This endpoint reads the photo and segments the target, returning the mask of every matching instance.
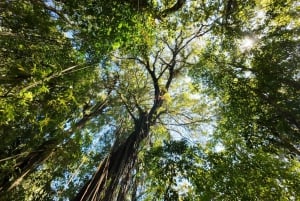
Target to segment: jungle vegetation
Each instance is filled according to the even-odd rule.
[[[168,201],[253,200],[300,200],[300,12],[299,1],[291,0],[72,0],[0,0],[0,200],[30,201],[37,200],[108,201],[132,201],[163,200]]]

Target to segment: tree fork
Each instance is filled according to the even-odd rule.
[[[180,33],[178,37],[177,36],[175,48],[171,50],[172,52],[172,59],[168,62],[165,63],[165,69],[158,74],[155,73],[156,65],[150,66],[149,58],[144,58],[145,60],[134,58],[141,64],[142,64],[152,79],[154,91],[154,101],[151,109],[147,112],[139,110],[139,114],[137,118],[132,115],[130,110],[128,110],[134,121],[134,131],[129,136],[124,143],[121,144],[115,143],[110,153],[100,164],[97,171],[90,180],[86,183],[73,200],[74,201],[124,201],[128,188],[128,179],[131,174],[136,162],[137,157],[140,144],[149,134],[151,126],[155,125],[156,121],[159,117],[160,114],[157,114],[158,109],[161,107],[164,101],[161,97],[167,93],[174,77],[174,73],[176,69],[176,59],[180,51],[184,48],[196,37],[201,35],[202,26],[198,32],[184,43]],[[168,76],[164,86],[159,86],[159,80],[166,71]]]

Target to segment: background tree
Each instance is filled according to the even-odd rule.
[[[273,15],[264,17],[263,21],[272,24],[278,23],[275,27],[262,25],[257,27],[252,34],[240,39],[233,41],[223,40],[209,45],[204,52],[197,69],[195,75],[201,72],[203,76],[202,81],[211,89],[210,92],[220,98],[221,102],[221,108],[219,121],[222,128],[221,135],[225,132],[237,130],[237,135],[243,135],[249,147],[262,147],[272,152],[277,152],[278,148],[286,153],[291,153],[299,156],[299,110],[297,106],[299,103],[299,90],[298,63],[299,59],[298,55],[299,49],[297,36],[299,31],[296,26],[290,24],[296,23],[292,17],[296,12],[292,9],[288,9],[286,15],[281,14],[273,19]],[[268,9],[273,9],[274,5],[271,4],[260,11],[268,13]],[[245,46],[245,42],[251,43],[249,47]],[[286,20],[282,25],[279,20]],[[294,4],[289,2],[291,7]]]
[[[186,140],[182,141],[172,141],[152,149],[144,154],[144,158],[140,177],[144,177],[141,189],[140,196],[141,200],[240,200],[291,200],[299,198],[299,182],[298,161],[294,161],[284,160],[262,150],[257,149],[255,150],[247,148],[247,144],[239,143],[227,150],[217,151],[213,149],[205,148],[200,144],[195,144],[192,146]]]
[[[20,2],[1,2],[1,59],[2,63],[1,70],[1,137],[4,139],[1,144],[1,173],[1,191],[5,191],[19,184],[28,173],[34,171],[43,162],[52,155],[54,150],[59,155],[67,150],[67,142],[74,139],[73,145],[69,147],[75,154],[68,159],[73,160],[81,156],[81,144],[88,143],[87,139],[79,137],[74,137],[75,128],[81,128],[88,116],[87,111],[96,113],[97,105],[105,101],[100,92],[104,95],[108,90],[99,82],[100,76],[96,65],[85,63],[83,55],[73,49],[71,42],[57,28],[59,24],[52,15],[39,4],[32,4],[28,1]],[[53,157],[57,162],[68,161],[67,159]],[[61,143],[65,144],[63,150],[57,147]],[[51,176],[47,181],[47,185],[50,186]]]

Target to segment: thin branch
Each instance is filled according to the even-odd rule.
[[[172,66],[163,59],[161,57],[160,59],[162,62],[166,67],[162,69],[161,70],[160,74],[158,75],[158,79],[160,79],[163,75],[167,69],[171,67]]]
[[[26,152],[18,154],[12,156],[1,159],[0,158],[0,162],[3,162],[11,159],[16,158],[23,155],[26,155],[30,152]]]
[[[13,37],[19,36],[15,33],[2,31],[0,32],[0,36],[15,36]]]
[[[139,114],[140,114],[144,113],[143,109],[141,107],[138,103],[137,99],[135,95],[129,92],[128,92],[130,96],[132,96],[133,97],[135,108],[136,106],[139,112]]]
[[[29,85],[30,86],[25,87],[22,89],[20,90],[22,91],[26,91],[39,85],[44,83],[45,82],[50,81],[52,79],[68,74],[81,70],[91,67],[93,67],[93,65],[89,65],[75,70],[74,69],[81,65],[75,65],[70,67],[69,67],[61,71],[50,75],[42,80],[40,80]]]
[[[127,103],[127,102],[124,98],[122,94],[120,94],[120,97],[122,101],[126,108],[126,109],[131,117],[134,121],[137,121],[137,119],[134,115]]]
[[[154,59],[152,66],[153,66],[153,71],[155,75],[156,68],[156,64],[158,60],[159,55],[161,55],[161,52],[165,49],[163,48],[157,51],[155,56]]]
[[[183,135],[181,132],[175,129],[165,127],[167,128],[165,129],[167,129],[169,133],[174,132],[178,134],[178,135],[186,140],[192,144],[193,144],[195,143],[191,140],[192,139],[188,137]]]
[[[180,113],[176,111],[175,112],[176,115],[182,116],[189,120],[193,120],[193,117],[189,116],[188,115],[184,113]],[[169,114],[173,112],[172,111],[168,111]],[[169,116],[174,116],[172,115],[171,115]]]
[[[137,57],[121,57],[114,55],[112,56],[116,58],[116,59],[125,60],[134,60],[139,62],[140,64],[145,65],[146,65],[146,62],[145,62],[141,59]]]
[[[45,1],[39,0],[31,0],[33,4],[37,4],[43,7],[47,10],[52,12],[58,15],[61,19],[65,21],[70,25],[74,25],[65,15],[55,8],[48,5],[43,2]]]
[[[203,120],[197,120],[193,121],[184,123],[180,123],[178,122],[180,121],[176,121],[179,123],[166,123],[165,125],[178,126],[186,126],[194,124],[203,123]]]
[[[175,39],[175,48],[174,48],[177,53],[180,52],[180,49],[177,48],[180,47],[182,44],[184,39],[182,38],[183,32],[182,30],[181,30],[178,35]]]
[[[172,52],[172,55],[174,53],[173,49],[170,45],[166,39],[162,38],[161,37],[162,42],[163,42],[167,45],[168,49]]]

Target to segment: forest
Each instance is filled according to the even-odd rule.
[[[300,201],[300,2],[295,0],[0,0],[0,201],[207,201]]]

